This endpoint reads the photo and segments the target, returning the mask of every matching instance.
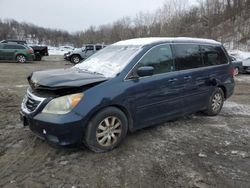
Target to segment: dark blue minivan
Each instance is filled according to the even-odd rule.
[[[27,91],[22,103],[21,117],[25,126],[27,125],[37,136],[50,142],[63,145],[82,143],[95,152],[101,152],[111,150],[119,145],[125,137],[128,131],[134,131],[149,126],[158,124],[183,115],[201,111],[211,116],[217,115],[223,106],[223,102],[233,94],[234,88],[234,68],[227,53],[222,44],[213,40],[189,38],[141,38],[117,42],[96,53],[83,62],[69,69],[61,69],[33,72],[28,78],[30,86]]]

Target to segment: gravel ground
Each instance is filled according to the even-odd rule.
[[[164,124],[144,129],[128,135],[122,145],[113,151],[106,153],[96,154],[85,148],[72,147],[70,148],[54,147],[34,136],[28,128],[23,128],[19,118],[20,103],[27,88],[26,76],[33,71],[54,68],[70,67],[71,65],[57,56],[50,56],[39,62],[23,64],[1,62],[0,66],[0,167],[0,187],[6,188],[11,187],[56,187],[60,188],[93,187],[157,187],[238,187],[250,187],[250,75],[241,75],[236,78],[236,88],[234,96],[226,102],[220,115],[213,117],[207,117],[201,114],[186,116]]]

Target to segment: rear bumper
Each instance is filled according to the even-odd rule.
[[[35,57],[35,55],[31,55],[27,57],[27,61],[34,61]]]
[[[70,113],[66,115],[59,115],[61,116],[42,113],[41,113],[33,117],[28,114],[24,114],[26,113],[22,111],[20,112],[21,122],[22,120],[24,126],[29,126],[30,129],[34,134],[40,138],[49,142],[55,144],[62,146],[70,145],[74,144],[81,143],[83,134],[84,128],[82,121],[82,117],[77,115],[73,113]]]

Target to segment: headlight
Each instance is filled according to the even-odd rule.
[[[80,100],[83,98],[84,94],[82,93],[78,93],[76,94],[68,95],[61,97],[56,98],[51,100],[45,107],[42,112],[44,113],[59,114],[65,114],[69,112],[75,107],[76,107]]]

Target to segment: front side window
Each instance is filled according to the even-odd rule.
[[[170,45],[166,44],[165,45],[161,45],[153,48],[140,60],[138,64],[138,68],[144,66],[152,66],[154,69],[154,74],[160,74],[170,72],[174,70],[173,56],[172,53]]]
[[[189,69],[198,68],[203,66],[202,59],[200,51],[199,45],[195,44],[174,44],[173,47],[175,54],[175,64],[176,70],[185,70]]]
[[[88,46],[86,46],[86,51],[93,51],[94,50],[94,46],[90,45]]]
[[[227,64],[228,62],[227,58],[224,52],[221,48],[222,47],[216,46],[208,46],[202,45],[201,48],[204,64],[206,66],[210,66],[223,64]]]

